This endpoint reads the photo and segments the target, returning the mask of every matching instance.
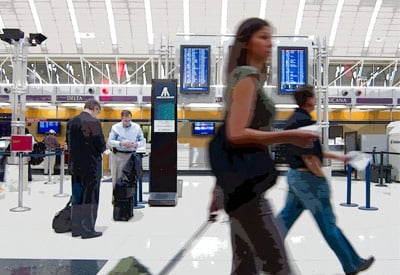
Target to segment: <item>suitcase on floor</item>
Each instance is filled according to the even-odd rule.
[[[129,221],[133,214],[133,204],[135,189],[135,182],[131,182],[127,180],[127,179],[123,177],[118,179],[116,183],[115,187],[113,191],[113,217],[115,221]]]
[[[131,198],[121,199],[116,199],[114,200],[113,213],[113,219],[116,221],[129,221],[133,216],[133,197],[129,197]]]

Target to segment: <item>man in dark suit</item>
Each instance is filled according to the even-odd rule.
[[[96,117],[100,112],[101,108],[99,102],[93,99],[89,99],[85,103],[83,112],[68,121],[67,126],[66,140],[70,156],[69,167],[69,171],[72,176],[72,212],[71,216],[72,224],[72,236],[75,237],[79,236],[83,239],[98,237],[103,233],[95,231],[95,225],[97,214],[99,198],[100,184],[102,172],[102,154],[106,149],[106,145],[100,121]]]

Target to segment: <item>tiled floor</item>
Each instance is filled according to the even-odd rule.
[[[132,256],[138,260],[154,274],[158,274],[168,266],[169,274],[186,275],[229,274],[231,262],[231,250],[227,217],[222,212],[216,223],[210,225],[198,241],[187,247],[186,254],[173,266],[170,262],[187,243],[206,220],[210,194],[214,181],[213,176],[179,176],[183,181],[183,194],[176,207],[146,207],[134,210],[135,216],[128,222],[116,222],[112,220],[111,185],[108,181],[102,184],[97,229],[103,232],[103,237],[85,240],[71,237],[70,233],[56,234],[51,228],[52,216],[67,203],[68,198],[54,197],[60,190],[60,184],[43,184],[48,180],[48,176],[34,175],[34,181],[26,187],[22,197],[23,206],[28,206],[32,210],[23,212],[11,212],[10,208],[18,206],[18,192],[11,192],[9,186],[2,186],[6,192],[0,196],[0,257],[1,275],[16,274],[39,274],[28,268],[22,269],[26,273],[19,273],[11,269],[20,263],[22,267],[33,261],[17,261],[12,259],[42,259],[54,266],[55,260],[99,260],[86,262],[88,266],[92,265],[92,273],[72,272],[70,274],[94,274],[99,270],[98,274],[107,274],[121,258]],[[390,184],[386,187],[371,186],[371,197],[370,206],[379,207],[376,211],[360,210],[356,207],[345,207],[338,205],[346,200],[346,178],[335,177],[332,181],[332,201],[339,225],[361,256],[375,255],[376,262],[370,269],[362,274],[379,275],[400,274],[400,184]],[[304,213],[290,231],[286,241],[293,265],[298,274],[311,275],[322,275],[343,274],[339,262],[324,240],[309,213]],[[276,211],[282,209],[286,188],[286,177],[280,177],[278,184],[267,193]],[[366,206],[365,189],[365,181],[352,181],[352,202]],[[69,177],[65,178],[64,187],[65,193],[70,193]],[[148,184],[144,183],[144,199],[147,199]],[[59,182],[59,176],[53,176],[55,181]]]

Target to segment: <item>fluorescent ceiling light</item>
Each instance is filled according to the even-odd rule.
[[[105,0],[106,7],[108,19],[112,45],[115,46],[117,45],[117,38],[116,33],[115,22],[114,18],[112,5],[111,0]]]
[[[332,26],[328,44],[329,47],[333,47],[334,45],[336,35],[339,22],[342,11],[344,0],[339,0],[336,9],[334,19]]]
[[[189,34],[190,32],[190,23],[189,16],[190,18],[189,7],[189,0],[183,0],[183,8],[184,32],[185,34]],[[185,38],[185,40],[189,40],[189,36],[186,35]]]
[[[41,24],[39,18],[35,3],[34,4],[34,0],[28,0],[32,15],[35,23],[36,29],[38,33],[43,33]]]
[[[28,102],[27,101],[26,106],[33,107],[49,107],[50,105],[50,103],[46,102]]]
[[[294,33],[295,35],[299,35],[302,23],[303,16],[305,4],[305,0],[300,0],[297,15],[295,29]]]
[[[265,19],[266,14],[266,10],[267,0],[261,0],[260,3],[260,9],[259,18],[264,19]]]
[[[137,107],[137,104],[133,103],[129,104],[125,103],[104,103],[104,105],[102,106],[107,107],[124,108],[132,108]]]
[[[144,0],[145,10],[146,23],[147,31],[148,44],[151,45],[155,44],[154,43],[154,38],[152,20],[152,16],[151,9],[150,0]]]
[[[371,17],[367,32],[366,37],[364,43],[364,48],[368,47],[369,45],[373,30],[375,26],[377,16],[379,12],[382,2],[382,0],[377,0]]]
[[[375,105],[361,105],[359,106],[355,106],[356,109],[388,109],[393,108],[389,106]]]
[[[222,104],[216,103],[190,103],[186,105],[185,106],[185,107],[190,108],[197,109],[195,108],[202,109],[209,109],[222,108],[223,106]]]
[[[296,104],[275,104],[275,107],[279,109],[279,108],[282,109],[294,109],[298,107],[298,105]]]
[[[221,24],[220,33],[222,34],[226,34],[227,30],[227,18],[228,0],[222,0],[221,7]]]
[[[341,109],[350,108],[351,106],[336,104],[338,105],[328,105],[328,109]],[[324,106],[322,104],[322,110]]]
[[[10,103],[4,102],[0,102],[0,106],[10,106]]]
[[[60,103],[59,105],[63,107],[72,107],[77,109],[82,108],[84,107],[84,103],[74,103],[70,102],[72,103]]]
[[[67,0],[67,4],[73,30],[74,34],[75,41],[78,47],[81,47],[81,41],[80,34],[76,17],[76,15],[72,0]]]
[[[3,20],[0,14],[0,33],[3,33],[2,29],[5,28]]]

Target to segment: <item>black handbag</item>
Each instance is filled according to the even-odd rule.
[[[55,214],[55,215],[52,222],[52,227],[56,233],[63,233],[70,232],[71,230],[71,197],[70,199],[64,208]]]
[[[217,179],[217,183],[223,190],[225,194],[232,194],[240,190],[246,189],[245,185],[255,193],[263,192],[274,185],[278,174],[274,167],[274,163],[269,154],[268,148],[252,147],[232,147],[227,140],[225,132],[226,126],[222,125],[209,145],[209,155],[211,168]]]

